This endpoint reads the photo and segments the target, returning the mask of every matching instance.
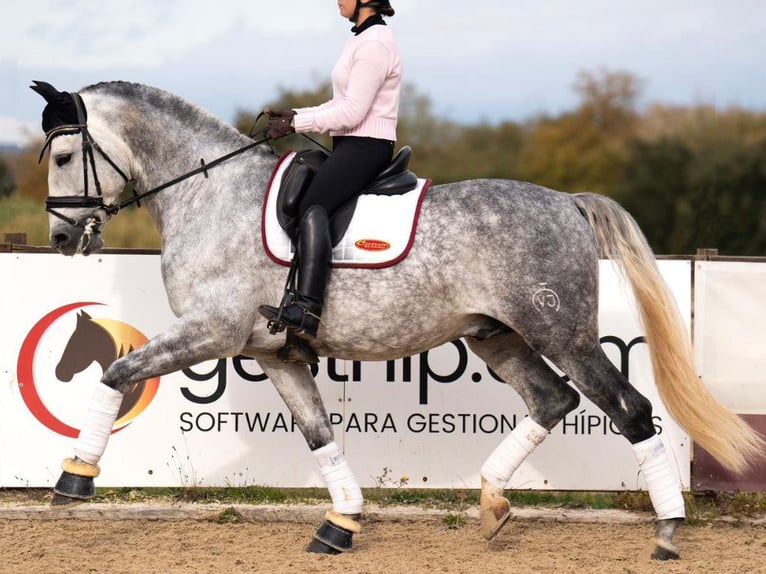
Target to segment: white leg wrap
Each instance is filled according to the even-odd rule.
[[[74,450],[75,456],[84,461],[94,465],[98,463],[104,452],[123,399],[123,394],[99,382],[90,401],[83,426],[76,441]]]
[[[549,431],[534,421],[529,417],[525,417],[492,453],[481,468],[481,474],[488,481],[501,489],[505,489],[512,475],[527,457],[545,438]]]
[[[655,435],[649,439],[632,445],[633,450],[639,465],[640,472],[646,482],[652,504],[659,519],[685,518],[685,508],[679,481],[676,474],[671,466],[669,457],[659,435]]]
[[[341,514],[358,514],[362,513],[363,499],[361,490],[338,444],[334,441],[312,452],[316,459],[321,473],[332,498],[334,511]]]

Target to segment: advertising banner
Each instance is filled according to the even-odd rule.
[[[711,391],[730,408],[741,414],[755,414],[766,415],[766,304],[766,262],[698,261],[695,265],[695,355],[698,368]]]
[[[161,281],[159,255],[101,255],[67,258],[57,254],[0,254],[0,272],[4,286],[0,303],[0,487],[51,487],[60,473],[60,461],[70,455],[91,395],[106,366],[174,322]],[[388,362],[357,362],[323,358],[314,372],[338,441],[362,487],[479,488],[481,463],[527,413],[522,400],[458,340],[425,353]],[[186,370],[146,381],[127,394],[104,456],[98,486],[224,486],[269,485],[284,487],[322,486],[311,454],[287,409],[254,360],[241,356],[203,363]],[[581,405],[563,420],[513,477],[511,487],[523,489],[618,490],[644,488],[630,446],[601,411],[583,397]],[[690,439],[667,414],[654,387],[648,353],[627,284],[608,262],[601,262],[600,321],[601,343],[612,361],[654,405],[654,423],[675,460],[683,488],[689,488]],[[687,323],[691,315],[690,261],[660,261],[660,267]]]
[[[694,328],[695,356],[698,372],[716,397],[746,420],[756,430],[766,437],[766,307],[763,300],[766,293],[766,261],[699,261],[695,263]],[[766,452],[757,460],[751,461],[752,466],[745,474],[738,475],[726,470],[706,452],[695,446],[694,455],[695,465],[694,488],[702,490],[766,492]]]

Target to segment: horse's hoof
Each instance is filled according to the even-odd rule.
[[[510,504],[508,500],[504,498],[502,500],[503,504],[499,502],[492,508],[484,508],[480,510],[481,535],[488,541],[493,539],[503,527],[511,517],[512,513],[510,509]]]
[[[509,501],[502,494],[502,489],[492,484],[482,477],[482,489],[480,503],[480,526],[482,536],[488,541],[493,539],[506,523],[512,515]]]
[[[94,481],[92,476],[84,476],[63,471],[59,479],[54,487],[54,497],[52,505],[60,507],[72,505],[77,501],[82,502],[95,497],[95,488]]]
[[[654,542],[656,546],[654,551],[651,556],[653,560],[662,560],[662,561],[679,559],[680,555],[679,547],[673,543],[672,538],[677,527],[684,522],[684,518],[673,518],[669,519],[660,519],[656,528]]]
[[[653,560],[665,561],[670,560],[676,560],[680,558],[679,549],[676,547],[672,549],[657,545],[655,549],[651,556]]]

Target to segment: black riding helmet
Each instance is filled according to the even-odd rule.
[[[361,8],[372,8],[376,10],[376,12],[385,16],[393,16],[395,12],[389,1],[383,0],[369,0],[366,2],[362,2],[361,0],[357,0],[356,7],[353,16],[348,20],[355,23],[358,17]]]

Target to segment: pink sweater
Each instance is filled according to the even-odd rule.
[[[377,138],[395,141],[401,83],[401,60],[398,45],[389,27],[385,25],[373,25],[360,34],[348,39],[332,73],[333,99],[319,106],[295,109],[294,125],[297,132],[309,132],[328,133],[332,136],[346,135]]]

